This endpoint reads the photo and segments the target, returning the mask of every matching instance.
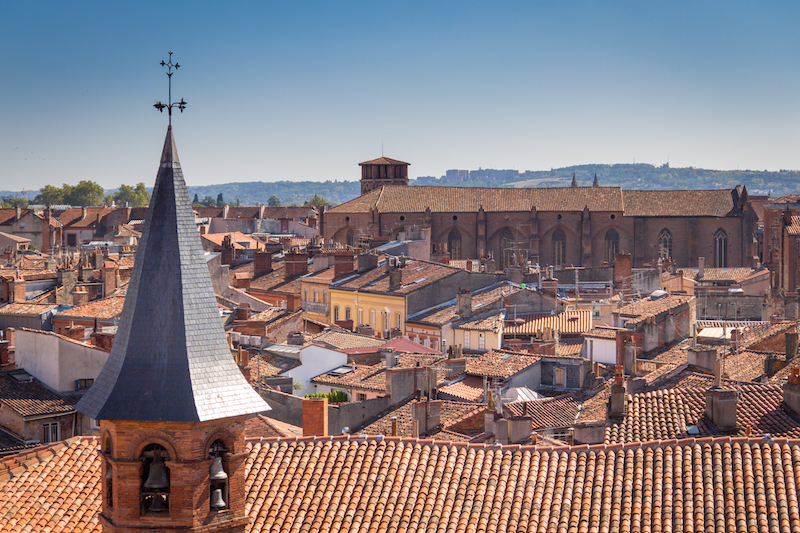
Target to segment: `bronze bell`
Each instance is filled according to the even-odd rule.
[[[153,496],[152,501],[147,511],[156,512],[161,512],[166,510],[167,508],[165,504],[164,496],[158,494]]]
[[[226,504],[223,498],[222,490],[218,488],[213,491],[211,497],[211,507],[215,509],[221,509],[226,507]]]
[[[156,460],[150,466],[148,477],[144,484],[144,488],[149,489],[164,489],[169,487],[169,481],[167,475],[167,470],[163,462],[164,461]]]
[[[224,470],[222,464],[222,458],[218,456],[214,460],[212,465],[210,469],[210,479],[214,481],[225,480],[229,477]]]

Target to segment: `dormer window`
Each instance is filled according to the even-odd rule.
[[[169,503],[170,481],[169,470],[165,463],[170,460],[165,448],[157,444],[151,444],[144,449],[140,457],[142,461],[140,498],[142,515],[169,516]]]
[[[216,440],[209,449],[209,456],[213,461],[211,465],[209,474],[210,500],[210,507],[211,511],[222,511],[228,508],[228,477],[225,466],[225,457],[227,454],[227,449],[222,441]]]

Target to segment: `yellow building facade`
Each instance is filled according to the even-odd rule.
[[[372,327],[377,335],[386,338],[386,334],[391,330],[397,328],[405,336],[406,301],[404,295],[394,295],[337,289],[331,286],[330,291],[330,307],[331,319],[333,323],[341,323],[351,321],[354,329],[360,326],[366,325]]]

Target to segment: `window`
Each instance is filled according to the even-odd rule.
[[[358,393],[357,396],[357,400],[360,401],[366,401],[367,398],[365,393]]]
[[[561,367],[554,367],[554,387],[566,388],[566,375],[565,368]]]
[[[318,289],[314,289],[314,301],[315,303],[319,302],[319,300]]]
[[[304,290],[304,295],[303,299],[307,302],[309,301],[309,290],[310,289],[306,288]]]
[[[511,263],[511,258],[514,252],[513,248],[514,246],[514,238],[510,228],[504,228],[501,232],[499,237],[500,245],[500,265],[502,270]]]
[[[86,378],[84,379],[79,379],[75,380],[75,391],[87,391],[93,383],[93,378]]]
[[[357,315],[358,319],[358,325],[362,325],[363,323],[363,309],[358,309]]]
[[[351,247],[355,247],[356,242],[355,241],[355,234],[353,230],[349,230],[347,233],[346,238],[346,244]]]
[[[714,239],[714,263],[715,267],[722,268],[727,267],[727,234],[723,229],[719,229],[715,234]]]
[[[328,303],[328,292],[327,290],[323,290],[323,303]]]
[[[557,266],[565,264],[566,235],[562,229],[558,228],[552,233],[552,263]]]
[[[96,419],[92,418],[90,418],[90,427],[93,429],[100,429],[100,421]]]
[[[59,438],[60,430],[60,426],[57,422],[55,423],[47,423],[42,425],[42,443],[46,444],[49,443],[57,442],[61,439]]]
[[[389,313],[390,312],[386,311],[382,313],[383,317],[383,330],[386,331],[389,329]]]
[[[209,473],[210,489],[210,507],[211,511],[220,511],[228,508],[228,476],[225,466],[225,458],[227,455],[227,449],[222,441],[216,439],[209,450],[209,458],[213,460]]]
[[[461,241],[462,241],[460,232],[456,229],[452,229],[448,235],[448,249],[450,256],[450,260],[457,260],[461,259]]]
[[[609,229],[605,235],[605,261],[609,264],[613,264],[619,249],[619,236],[617,231],[613,229]]]
[[[398,312],[396,315],[396,327],[399,329],[401,329],[401,314]]]
[[[140,490],[141,515],[168,515],[169,505],[170,479],[170,472],[164,463],[170,459],[165,448],[157,444],[150,444],[144,448],[140,457],[142,461],[142,474]]]
[[[338,321],[339,319],[339,306],[337,305],[335,306],[334,307],[334,322]]]
[[[346,307],[345,312],[345,320],[347,321],[351,320],[351,311],[350,307]]]
[[[478,343],[478,348],[481,350],[485,349],[485,335],[483,332],[479,332]]]
[[[463,343],[463,348],[465,349],[469,349],[470,347],[470,334],[469,330],[464,332]]]
[[[75,247],[77,243],[77,239],[75,234],[68,234],[67,237],[67,245]]]
[[[370,310],[370,314],[369,315],[370,317],[369,321],[369,325],[374,328],[377,324],[376,325],[375,314],[375,310]]]
[[[658,243],[658,255],[660,259],[666,259],[671,258],[673,254],[672,243],[672,236],[670,231],[666,228],[661,231],[659,236]]]

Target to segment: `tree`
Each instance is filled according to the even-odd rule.
[[[273,195],[268,199],[267,205],[273,207],[279,207],[281,206],[281,202],[279,198],[277,196]]]
[[[330,207],[331,203],[327,200],[319,195],[315,195],[311,200],[305,202],[303,206],[319,206]]]
[[[82,180],[77,185],[73,186],[66,184],[63,185],[64,193],[64,199],[65,203],[76,206],[95,206],[103,203],[104,195],[104,189],[98,184],[94,182],[86,180]]]
[[[130,207],[143,207],[148,205],[150,200],[150,194],[147,190],[144,183],[139,182],[135,188],[127,185],[121,185],[118,192],[114,194],[113,198],[116,204],[121,205],[127,202]]]
[[[64,204],[64,193],[63,189],[52,185],[46,185],[40,189],[40,193],[34,198],[33,202],[36,204],[40,204],[50,206]]]
[[[27,208],[28,202],[26,198],[13,196],[9,195],[10,196],[4,196],[0,199],[3,207],[13,208],[18,206],[22,208]]]
[[[222,206],[224,205],[224,201],[223,194],[221,193],[219,193],[217,197],[216,204],[218,206]]]
[[[215,205],[214,199],[210,196],[206,195],[204,198],[201,202],[202,205],[208,207],[214,207]]]

